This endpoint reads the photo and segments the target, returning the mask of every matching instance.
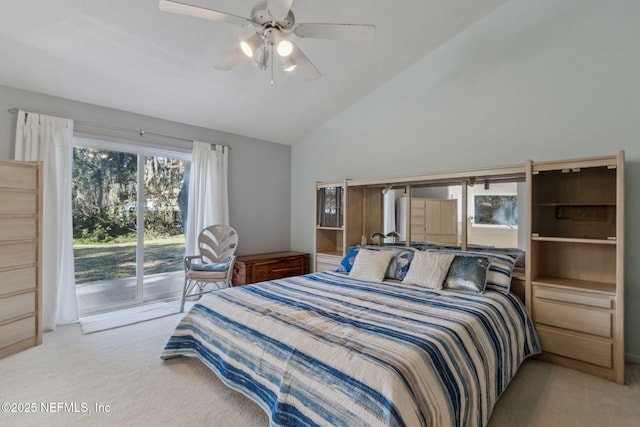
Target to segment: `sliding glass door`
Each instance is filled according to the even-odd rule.
[[[144,149],[133,150],[129,147],[106,145],[98,141],[81,140],[73,151],[73,201],[74,251],[77,301],[81,315],[154,301],[174,299],[180,295],[183,281],[182,261],[185,247],[183,220],[186,216],[186,204],[188,188],[189,154],[157,152]]]
[[[188,190],[188,175],[190,163],[177,158],[154,156],[145,156],[144,181],[145,194],[144,233],[141,229],[142,253],[138,258],[143,258],[144,277],[143,300],[150,301],[166,299],[176,296],[176,292],[181,292],[184,279],[183,259],[185,254],[185,239],[183,217],[186,222],[186,214]]]

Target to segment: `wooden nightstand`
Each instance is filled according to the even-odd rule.
[[[288,251],[250,255],[238,256],[235,262],[232,282],[234,286],[244,285],[264,281],[305,274],[309,273],[310,259],[310,255],[306,253]]]

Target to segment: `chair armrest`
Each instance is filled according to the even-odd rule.
[[[232,271],[233,271],[233,267],[235,263],[236,259],[236,255],[232,255],[229,259],[229,270]]]
[[[229,260],[229,272],[227,278],[227,286],[234,286],[232,282],[232,280],[234,272],[234,266],[236,259],[236,255],[232,255]]]
[[[193,255],[191,256],[185,256],[184,259],[184,266],[185,272],[188,272],[190,270],[191,266],[193,260],[203,258],[199,255]]]

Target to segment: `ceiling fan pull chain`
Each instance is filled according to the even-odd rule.
[[[271,61],[271,77],[270,84],[273,85],[274,83],[274,65],[273,44],[271,44],[271,53],[270,57]]]

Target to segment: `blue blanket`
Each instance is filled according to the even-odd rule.
[[[488,422],[494,404],[515,374],[523,360],[541,350],[531,319],[516,296],[493,291],[482,294],[428,289],[390,281],[378,283],[355,280],[340,272],[321,272],[312,274],[222,290],[203,297],[180,322],[161,355],[163,359],[181,356],[197,356],[228,385],[252,399],[269,414],[271,426],[483,426]]]

